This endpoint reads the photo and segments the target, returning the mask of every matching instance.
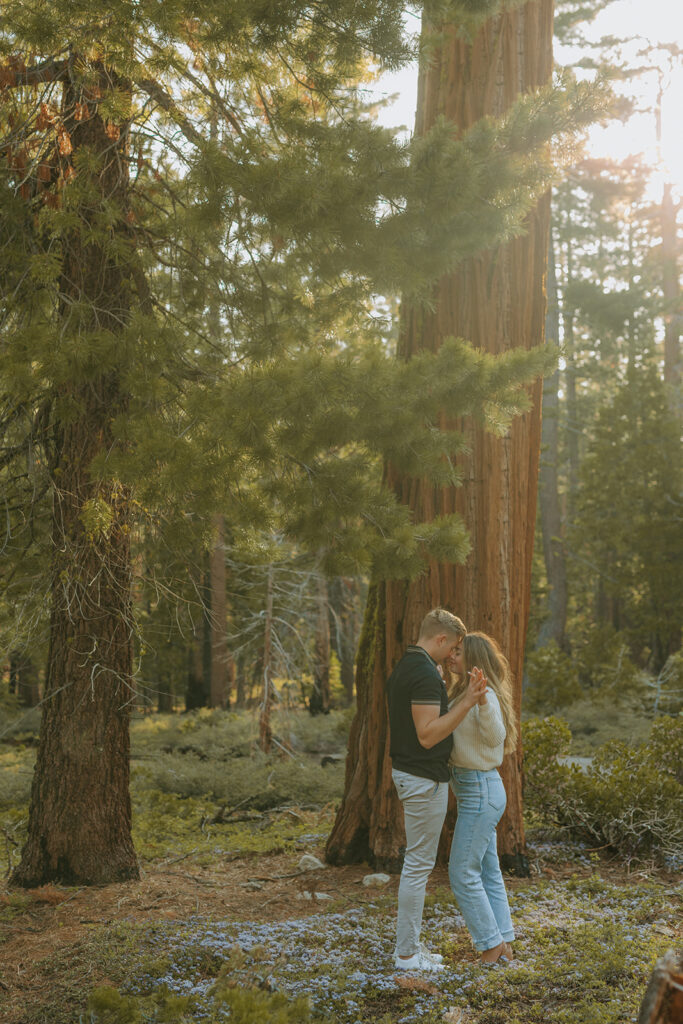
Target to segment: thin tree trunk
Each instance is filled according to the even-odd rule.
[[[385,478],[419,521],[430,521],[437,515],[460,511],[471,533],[472,552],[466,566],[431,563],[427,572],[415,582],[389,581],[378,584],[369,596],[356,676],[358,710],[350,737],[345,795],[325,852],[330,863],[345,863],[363,857],[378,867],[397,868],[404,840],[399,806],[390,779],[385,681],[407,644],[416,640],[421,619],[432,606],[443,605],[461,616],[468,625],[493,634],[508,654],[516,680],[515,711],[520,715],[522,662],[529,606],[531,558],[536,507],[541,385],[532,389],[533,409],[515,421],[505,438],[494,438],[471,422],[457,423],[469,440],[471,456],[462,462],[463,487],[437,488],[423,480],[404,478],[388,465]],[[433,310],[403,308],[400,353],[405,359],[422,350],[437,350],[445,336],[467,337],[475,346],[495,352],[542,344],[545,309],[543,290],[547,253],[549,199],[544,199],[529,217],[526,236],[462,264],[457,272],[443,279],[435,291]],[[489,20],[469,43],[445,26],[443,42],[420,72],[416,133],[425,132],[442,114],[464,130],[486,114],[501,114],[518,95],[548,82],[552,68],[552,0],[540,0],[506,12]],[[508,795],[508,809],[499,828],[499,847],[505,866],[527,872],[521,806],[521,749],[505,760],[502,771]]]
[[[9,692],[17,695],[20,703],[23,707],[36,707],[40,701],[40,691],[38,675],[38,671],[32,658],[25,652],[13,652],[10,656],[10,667]]]
[[[157,668],[156,675],[157,699],[157,709],[159,713],[172,713],[174,709],[174,694],[171,688],[171,683],[169,679],[162,679]],[[172,640],[167,640],[166,646],[168,652],[172,645]]]
[[[311,714],[328,714],[330,709],[330,643],[328,590],[326,578],[321,574],[316,578],[316,617],[313,688],[309,701],[309,710]]]
[[[201,655],[201,670],[203,701],[203,706],[210,706],[211,694],[212,640],[211,607],[211,560],[209,552],[203,552],[202,561],[203,568],[200,587],[202,610]]]
[[[561,507],[558,482],[559,446],[559,369],[545,379],[543,389],[541,449],[539,476],[539,505],[544,559],[548,584],[548,615],[540,627],[537,644],[540,649],[553,640],[561,649],[566,647],[565,633],[568,593]],[[551,237],[549,247],[547,285],[546,343],[559,344],[559,313],[554,252]]]
[[[273,568],[270,564],[268,571],[264,631],[263,662],[263,697],[259,720],[259,740],[261,749],[266,753],[270,752],[272,744],[271,711],[272,681],[272,626],[273,604]]]
[[[353,701],[355,666],[355,654],[360,631],[360,607],[359,583],[357,579],[341,577],[336,577],[329,586],[330,610],[330,627],[331,645],[339,660],[341,684],[344,690],[345,702],[350,705]]]
[[[69,884],[99,884],[140,877],[131,837],[131,810],[129,794],[129,713],[134,694],[132,683],[132,616],[128,494],[118,483],[98,480],[90,471],[94,458],[105,459],[116,443],[111,426],[127,405],[117,374],[113,371],[65,384],[58,397],[54,426],[56,455],[51,466],[53,499],[52,541],[53,545],[51,622],[43,717],[29,813],[28,838],[11,881],[31,888],[54,880]],[[88,332],[119,336],[129,316],[126,270],[105,245],[89,236],[93,199],[89,198],[80,223],[63,236],[63,302],[54,347]],[[74,155],[90,153],[84,164],[63,155],[62,160],[90,175],[90,188],[98,191],[101,202],[125,208],[128,165],[124,129],[115,141],[89,95],[67,82],[64,91],[64,115]],[[91,67],[99,75],[99,93],[106,98],[116,85],[102,65]],[[78,101],[91,115],[78,121],[72,115]],[[96,171],[91,171],[93,155],[100,161]]]
[[[19,679],[20,652],[11,652],[9,659],[9,693],[12,695],[16,695],[18,691]]]
[[[199,639],[195,638],[188,648],[187,653],[187,681],[185,693],[185,711],[191,711],[206,705],[206,700],[204,688],[202,651],[203,645],[203,626]]]
[[[214,708],[224,708],[229,701],[229,655],[227,639],[226,608],[226,585],[224,519],[218,514],[213,520],[216,531],[216,541],[210,555],[210,705]]]
[[[677,220],[678,206],[674,204],[671,185],[667,183],[664,187],[661,210],[663,289],[665,306],[664,369],[664,381],[671,386],[670,393],[675,412],[680,415],[680,398],[677,393],[681,380],[681,354],[680,341],[682,313],[680,307],[680,286],[677,262]]]
[[[246,698],[245,689],[246,667],[244,661],[244,656],[240,654],[237,658],[235,668],[235,672],[236,694],[235,703],[237,707],[244,707]]]
[[[580,430],[578,413],[576,384],[577,376],[575,351],[574,322],[575,315],[566,298],[567,291],[573,282],[573,258],[571,232],[571,213],[567,212],[566,230],[567,234],[565,271],[563,280],[562,319],[565,367],[564,378],[566,397],[565,403],[566,411],[566,438],[568,461],[568,488],[567,501],[569,516],[571,517],[578,491],[579,468],[580,464],[579,445]]]

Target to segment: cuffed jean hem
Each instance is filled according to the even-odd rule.
[[[478,952],[483,952],[492,949],[501,944],[505,940],[499,931],[496,935],[482,941],[473,941],[473,945]]]
[[[452,773],[452,781],[458,805],[458,813],[449,863],[449,877],[455,898],[469,931],[476,949],[480,952],[493,948],[504,941],[513,941],[514,934],[504,882],[498,861],[495,828],[504,810],[506,801],[504,786],[497,771],[480,771],[455,768]]]

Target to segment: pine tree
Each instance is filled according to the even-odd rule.
[[[496,366],[456,341],[406,367],[393,365],[373,338],[372,296],[382,291],[424,296],[444,268],[513,232],[547,175],[528,168],[565,116],[552,96],[520,106],[500,133],[488,122],[460,135],[441,122],[408,149],[360,113],[356,84],[376,60],[395,67],[410,53],[401,33],[401,4],[358,5],[353,0],[230,6],[118,1],[103,11],[100,4],[12,0],[0,14],[0,122],[2,126],[2,227],[3,407],[10,440],[4,465],[14,517],[8,564],[17,596],[49,594],[50,621],[44,709],[26,847],[12,880],[29,886],[55,879],[82,884],[137,877],[128,794],[128,714],[135,695],[131,652],[135,627],[130,546],[140,530],[165,527],[168,543],[183,530],[208,544],[214,514],[226,515],[226,528],[251,536],[276,528],[324,554],[327,570],[410,576],[443,551],[453,558],[464,549],[462,523],[452,516],[417,525],[374,470],[388,460],[404,472],[451,479],[450,459],[458,438],[435,429],[445,408],[503,420],[538,362],[515,360]],[[31,558],[52,563],[32,591],[17,569]],[[469,376],[467,399],[455,376]]]
[[[611,608],[611,625],[630,640],[632,648],[657,674],[681,644],[680,606],[683,601],[682,573],[676,569],[683,565],[680,501],[681,485],[680,436],[677,419],[667,401],[666,389],[654,363],[641,366],[621,381],[612,400],[601,408],[581,469],[581,489],[571,539],[574,550],[600,577],[602,590]]]

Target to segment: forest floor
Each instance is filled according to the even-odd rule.
[[[218,854],[212,864],[190,853],[145,863],[140,881],[94,888],[44,887],[28,891],[0,887],[0,1023],[5,1024],[69,1024],[142,1020],[227,1020],[227,1004],[220,1001],[220,982],[250,988],[265,999],[306,996],[309,1002],[279,1013],[281,1021],[328,1020],[339,1022],[445,1022],[449,1024],[532,1024],[543,1021],[613,1024],[634,1020],[653,962],[665,949],[680,947],[680,880],[662,870],[628,872],[623,865],[592,860],[579,848],[539,842],[534,852],[532,878],[507,880],[518,934],[516,962],[501,971],[483,971],[449,893],[446,870],[438,867],[431,877],[425,913],[424,940],[445,955],[447,969],[440,975],[400,976],[391,957],[398,877],[378,888],[362,885],[369,868],[363,865],[299,872],[301,853],[323,854],[320,831],[281,853],[257,854],[230,860]],[[111,990],[98,1005],[110,1007],[100,1015],[87,1010],[89,992],[107,987]],[[265,1002],[253,1021],[277,1019]],[[137,1018],[132,1008],[145,1006],[147,1013]],[[187,998],[174,1003],[169,994]]]
[[[368,865],[300,871],[302,855],[322,856],[343,788],[348,711],[313,720],[307,712],[280,711],[276,729],[282,742],[278,755],[262,755],[255,745],[257,722],[252,714],[201,711],[190,715],[145,715],[133,721],[131,792],[134,842],[142,869],[139,882],[73,889],[55,884],[25,891],[0,883],[0,1024],[325,1024],[628,1024],[635,1021],[650,972],[659,955],[683,945],[681,876],[644,864],[630,866],[547,828],[531,814],[528,825],[531,877],[507,879],[516,931],[515,961],[500,971],[482,969],[452,898],[445,869],[434,870],[428,887],[423,930],[424,944],[443,955],[447,969],[436,975],[400,975],[393,959],[398,877],[377,888],[363,885]],[[6,728],[0,751],[0,876],[9,879],[25,840],[37,725],[23,714]]]

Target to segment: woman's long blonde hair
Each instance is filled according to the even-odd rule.
[[[479,667],[486,677],[488,686],[495,692],[500,704],[506,734],[504,753],[508,754],[515,750],[517,745],[518,730],[513,707],[512,682],[510,667],[508,661],[493,638],[481,632],[472,632],[466,634],[462,642],[463,652],[464,674],[459,677],[451,677],[455,680],[450,689],[451,698],[456,699],[464,692],[468,684],[467,672],[475,667]]]

